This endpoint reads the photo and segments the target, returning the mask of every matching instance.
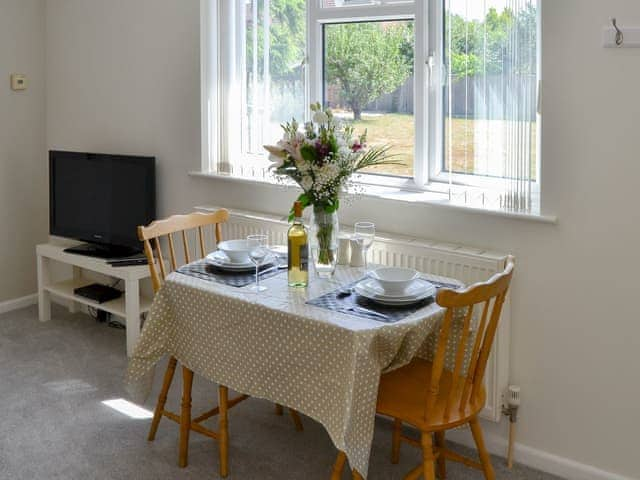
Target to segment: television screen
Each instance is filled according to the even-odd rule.
[[[137,226],[147,224],[155,219],[155,158],[131,156],[51,151],[50,156],[50,234],[111,247],[122,247],[137,251],[142,250],[137,235]]]

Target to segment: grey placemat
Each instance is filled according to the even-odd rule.
[[[188,264],[179,268],[176,272],[181,274],[219,283],[235,287],[243,287],[251,284],[255,282],[255,270],[246,272],[233,272],[221,269],[205,259]],[[260,280],[264,280],[275,276],[285,271],[277,268],[274,264],[267,264],[260,267]]]
[[[392,306],[382,305],[360,296],[354,291],[354,287],[365,278],[363,278],[332,291],[314,299],[308,300],[307,304],[334,311],[366,319],[373,320],[385,323],[395,323],[408,317],[431,303],[436,299],[432,296],[425,299],[417,303],[405,306]],[[428,282],[439,288],[444,288],[459,289],[460,285],[446,283],[434,281]],[[428,281],[423,279],[418,281]]]

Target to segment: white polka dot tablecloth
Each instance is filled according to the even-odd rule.
[[[432,337],[445,311],[434,302],[397,323],[387,324],[331,311],[304,303],[363,276],[363,270],[340,267],[331,281],[312,278],[308,289],[288,288],[286,272],[261,283],[269,289],[256,295],[246,287],[237,288],[175,273],[170,274],[155,298],[133,356],[130,360],[125,382],[130,395],[137,401],[146,399],[150,391],[156,363],[165,355],[171,355],[199,375],[236,391],[291,407],[318,421],[325,427],[336,447],[345,452],[351,465],[366,477],[374,428],[377,391],[381,373],[403,366],[417,355],[428,355]],[[438,280],[459,284],[455,280],[432,277]]]

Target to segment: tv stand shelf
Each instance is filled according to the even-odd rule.
[[[76,312],[78,304],[99,309],[125,319],[126,327],[127,355],[131,356],[140,334],[141,314],[147,312],[150,308],[152,300],[140,294],[140,281],[150,277],[148,266],[111,267],[105,260],[64,252],[65,246],[50,244],[42,244],[37,246],[39,317],[40,321],[48,321],[51,317],[51,295],[71,301],[70,312]],[[95,280],[88,279],[81,276],[83,271],[95,272],[116,279],[122,280],[125,289],[123,297],[100,304],[90,299],[78,296],[73,293],[75,288],[95,283]],[[51,262],[56,262],[73,266],[73,278],[55,282],[51,281]]]
[[[126,318],[126,300],[124,295],[120,298],[105,302],[101,304],[84,297],[73,294],[74,289],[92,284],[94,281],[82,278],[78,280],[73,279],[55,283],[44,287],[47,291],[59,297],[78,302],[87,306],[102,310],[122,318]],[[151,304],[151,300],[141,296],[140,301],[140,312],[143,313],[149,310]]]

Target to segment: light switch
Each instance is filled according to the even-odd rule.
[[[26,80],[26,75],[22,74],[12,74],[11,77],[11,86],[12,90],[17,91],[26,90],[27,86]]]

